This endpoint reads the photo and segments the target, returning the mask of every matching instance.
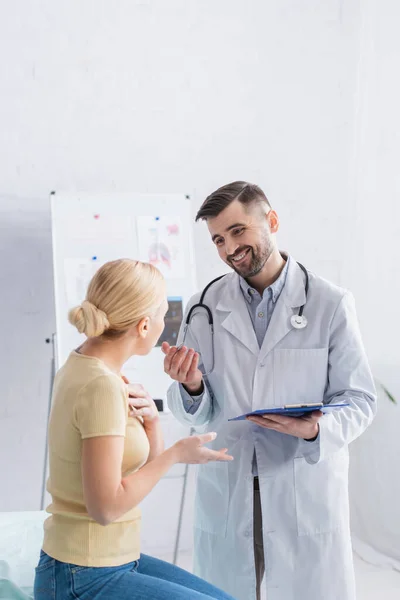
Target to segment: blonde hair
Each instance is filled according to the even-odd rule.
[[[164,279],[159,270],[150,264],[128,259],[121,259],[106,263],[95,273],[89,285],[85,301],[81,305],[70,310],[68,317],[70,323],[76,327],[80,333],[84,333],[88,337],[95,337],[103,335],[110,337],[117,337],[124,334],[128,328],[138,323],[146,316],[154,316],[161,305],[165,288]]]

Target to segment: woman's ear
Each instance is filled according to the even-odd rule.
[[[137,331],[140,338],[144,339],[148,335],[149,329],[149,324],[150,320],[149,317],[144,317],[137,325]]]

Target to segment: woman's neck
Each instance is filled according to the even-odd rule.
[[[133,355],[132,348],[128,348],[132,343],[128,344],[126,340],[109,340],[98,338],[88,338],[78,349],[80,354],[100,359],[111,370],[119,375],[123,366],[128,359]]]

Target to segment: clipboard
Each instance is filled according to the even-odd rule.
[[[308,413],[319,410],[325,414],[329,414],[329,413],[342,408],[350,406],[350,404],[346,402],[338,402],[340,403],[325,404],[321,403],[303,404],[298,404],[286,405],[282,407],[277,407],[265,409],[261,409],[254,411],[232,418],[228,419],[228,421],[234,421],[245,420],[249,416],[261,416],[265,414],[275,414],[296,417],[300,417]]]

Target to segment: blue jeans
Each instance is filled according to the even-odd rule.
[[[34,600],[41,600],[188,600],[234,600],[231,596],[186,571],[166,562],[142,554],[139,560],[116,567],[84,567],[58,561],[52,558],[42,551],[36,571],[34,587]]]

